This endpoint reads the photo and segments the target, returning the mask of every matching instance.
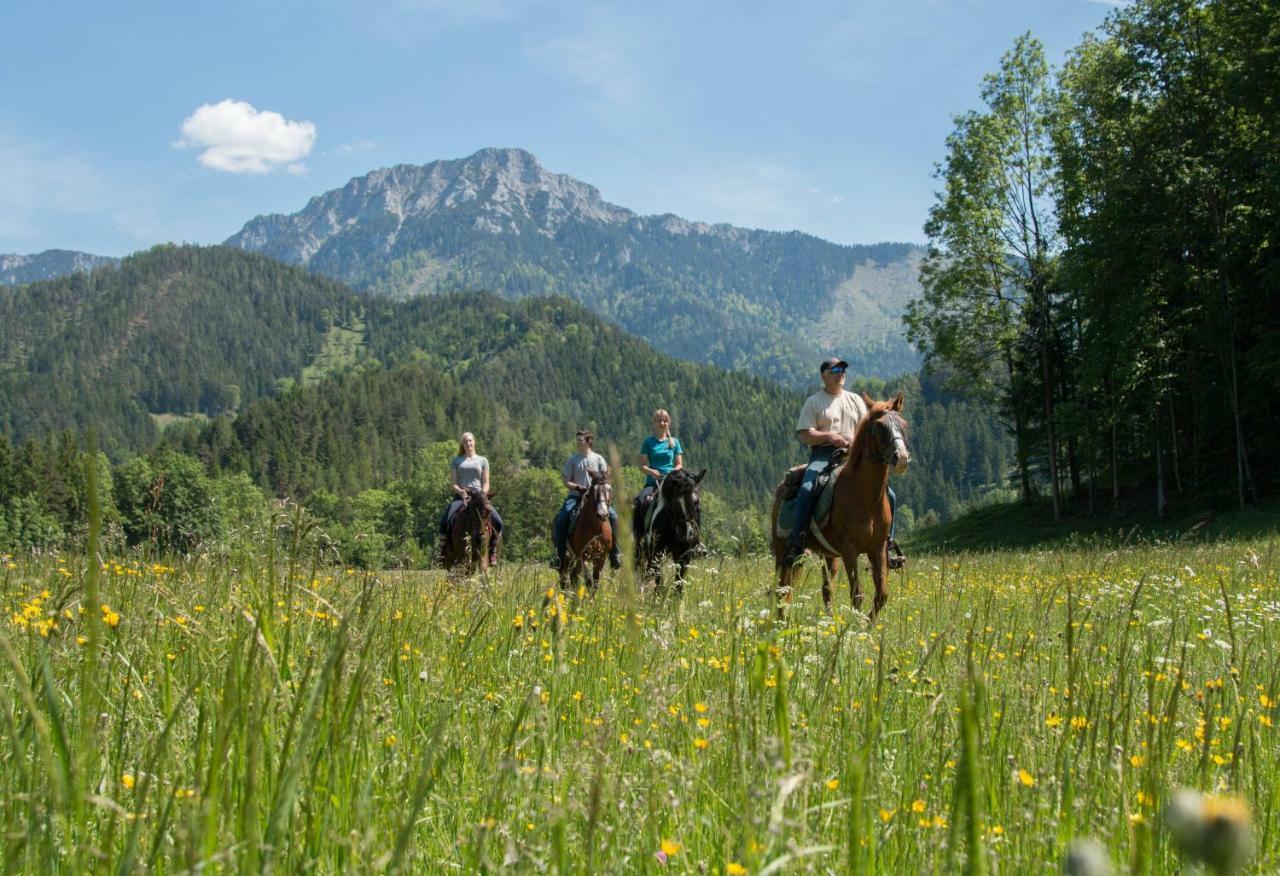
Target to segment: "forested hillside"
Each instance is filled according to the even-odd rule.
[[[917,272],[924,250],[911,244],[838,245],[798,232],[780,233],[693,222],[672,215],[642,216],[603,200],[595,187],[543,168],[534,156],[520,149],[486,149],[464,159],[381,169],[315,198],[298,214],[257,217],[226,243],[259,252],[376,293],[399,298],[472,288],[485,288],[509,297],[565,295],[673,356],[759,374],[798,388],[812,380],[808,364],[837,349],[858,375],[888,377],[916,369],[920,358],[904,338],[900,314],[919,290]]]
[[[301,378],[303,368],[321,355],[334,324],[355,324],[360,310],[359,300],[348,288],[259,256],[220,248],[160,246],[121,261],[120,265],[14,288],[0,297],[0,431],[19,439],[96,424],[104,447],[115,452],[148,447],[158,435],[157,422],[173,417],[216,416],[273,392],[278,380]]]
[[[564,298],[509,299],[476,291],[409,300],[367,299],[306,272],[228,248],[162,248],[125,260],[119,269],[17,288],[10,302],[16,330],[4,336],[0,385],[5,393],[3,434],[9,467],[0,544],[54,544],[83,530],[82,462],[74,433],[92,422],[115,463],[102,462],[114,486],[123,533],[132,540],[166,527],[148,496],[192,481],[184,506],[200,510],[199,520],[172,523],[174,546],[215,528],[209,516],[225,493],[226,518],[275,496],[303,501],[362,552],[372,543],[399,548],[403,557],[422,550],[444,494],[445,466],[460,431],[472,430],[492,462],[503,507],[526,540],[518,550],[543,550],[543,523],[560,488],[556,474],[577,428],[593,428],[606,452],[615,447],[630,475],[654,408],[670,409],[690,467],[707,467],[708,511],[726,544],[759,549],[771,490],[784,468],[805,458],[792,430],[803,393],[755,377],[671,358]],[[965,504],[999,494],[1010,451],[999,424],[935,385],[910,377],[862,384],[877,397],[904,387],[916,464],[897,484],[904,522],[954,516]],[[181,460],[199,459],[200,478]],[[362,561],[385,561],[377,550]]]

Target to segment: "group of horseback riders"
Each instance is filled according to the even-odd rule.
[[[804,554],[812,526],[820,478],[843,461],[852,445],[858,425],[868,414],[867,399],[844,388],[848,363],[835,357],[824,360],[818,369],[824,387],[805,400],[796,424],[797,439],[809,449],[809,457],[795,493],[793,519],[779,564],[788,569]],[[582,429],[575,436],[576,450],[562,466],[561,477],[567,493],[553,523],[554,568],[565,565],[570,527],[583,496],[598,482],[608,480],[608,461],[593,449],[595,435]],[[684,447],[671,432],[671,416],[661,408],[652,416],[652,433],[641,444],[637,463],[645,475],[645,485],[635,501],[637,535],[643,528],[647,513],[664,479],[684,467]],[[443,552],[450,523],[467,503],[469,496],[490,496],[489,462],[475,451],[475,437],[467,431],[460,437],[458,454],[450,464],[452,496],[438,524]],[[896,497],[891,487],[886,487],[889,506],[888,568],[901,568],[906,560],[895,540]],[[489,540],[488,566],[495,565],[503,528],[502,518],[490,504],[488,510],[492,536]],[[608,559],[614,570],[622,564],[617,539],[613,537]],[[617,532],[617,513],[610,503],[607,514],[613,532]],[[701,481],[701,473],[692,480]]]

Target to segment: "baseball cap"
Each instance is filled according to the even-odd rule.
[[[849,364],[844,360],[837,357],[832,357],[823,361],[820,366],[820,374],[824,374],[830,369],[837,366],[847,369]]]

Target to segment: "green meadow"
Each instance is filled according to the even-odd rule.
[[[1054,872],[1073,837],[1099,840],[1117,872],[1170,873],[1180,865],[1162,816],[1175,789],[1192,788],[1247,802],[1255,843],[1248,873],[1280,867],[1276,817],[1280,786],[1277,542],[1273,539],[923,556],[892,578],[889,605],[873,623],[853,612],[842,584],[833,617],[823,612],[816,567],[805,571],[785,622],[776,623],[768,562],[702,560],[680,601],[637,592],[627,572],[608,578],[598,595],[547,598],[554,573],[534,566],[502,566],[486,579],[449,580],[437,572],[368,573],[327,566],[316,535],[280,519],[277,533],[181,561],[111,560],[89,567],[83,556],[17,556],[1,558],[0,807],[4,872],[406,872],[851,873]]]

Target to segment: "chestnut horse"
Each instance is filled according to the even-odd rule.
[[[614,539],[609,513],[612,497],[612,489],[605,476],[590,471],[591,486],[580,497],[576,519],[567,541],[566,559],[560,569],[559,585],[563,589],[576,588],[580,576],[585,570],[588,588],[594,592],[598,586],[605,559],[613,547]]]
[[[819,530],[822,538],[809,534],[809,548],[823,559],[823,599],[828,612],[831,607],[831,584],[837,558],[843,561],[848,579],[851,599],[855,609],[862,610],[862,594],[858,579],[857,558],[864,554],[868,557],[876,593],[869,617],[874,618],[887,601],[888,538],[891,514],[886,492],[890,472],[904,473],[911,461],[907,441],[907,423],[901,416],[904,395],[900,392],[892,401],[875,402],[863,394],[869,410],[859,423],[845,462],[839,466],[838,476],[829,488],[834,490],[829,518]],[[793,568],[781,562],[787,550],[786,538],[777,536],[777,523],[784,488],[781,484],[776,490],[771,517],[772,549],[779,578],[776,592],[779,618],[783,612],[781,600],[791,601]]]
[[[490,553],[489,548],[495,536],[491,519],[492,508],[489,501],[491,497],[476,487],[469,487],[462,507],[451,522],[442,554],[443,567],[450,570],[463,565],[468,575],[478,569],[481,573],[487,572]]]

